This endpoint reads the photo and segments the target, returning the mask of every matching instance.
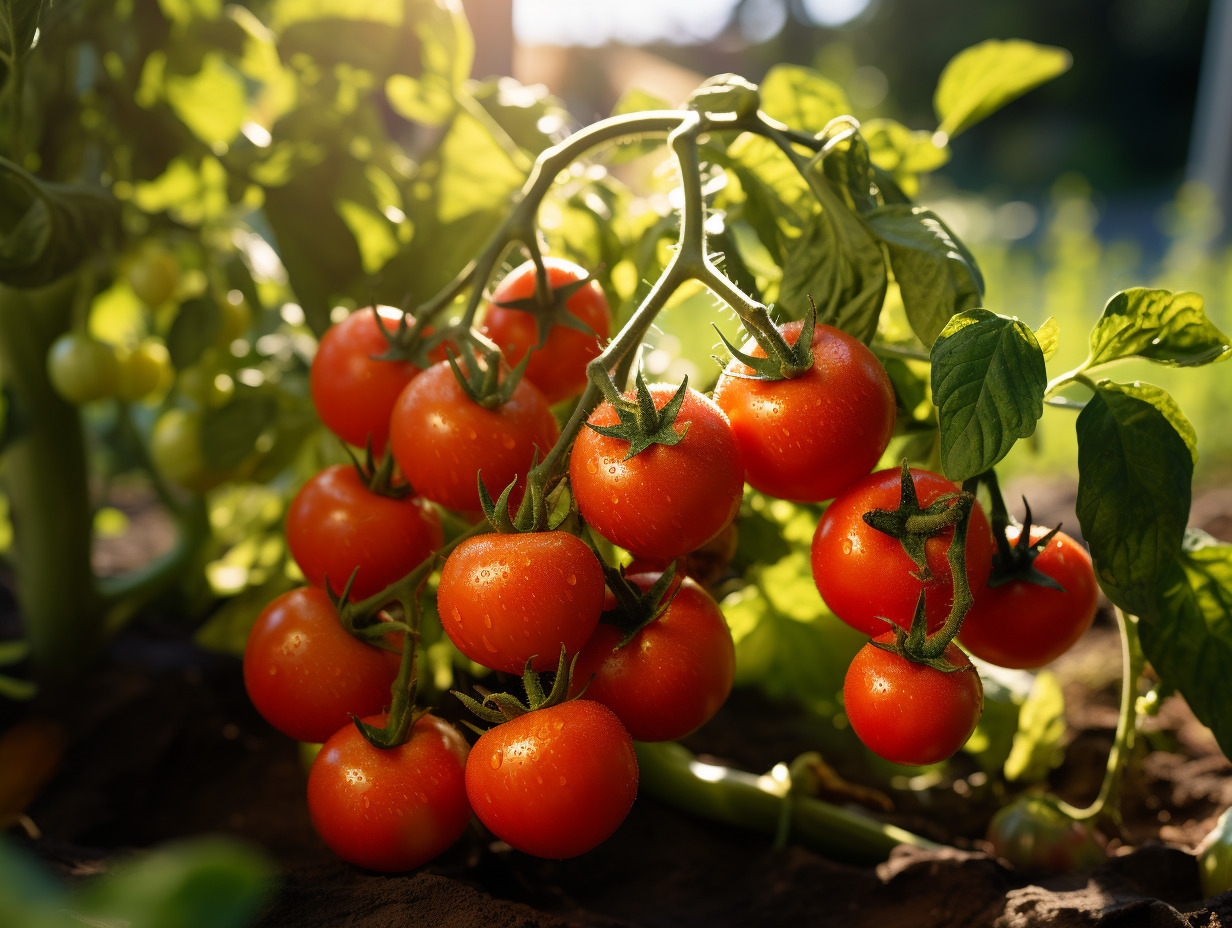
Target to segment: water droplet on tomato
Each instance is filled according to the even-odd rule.
[[[571,573],[566,579],[566,582],[570,585],[576,585],[577,581],[576,575]]]
[[[564,787],[567,783],[567,780],[564,776],[560,776],[559,781],[560,786]]]
[[[481,640],[484,645],[490,653],[497,653],[498,649],[493,645],[486,635],[484,635]]]
[[[512,450],[516,446],[516,442],[514,438],[510,436],[506,436],[502,441],[504,448],[508,450]]]
[[[844,554],[849,555],[852,553],[853,547],[851,540],[849,538],[845,538],[843,541],[841,546]]]
[[[493,626],[492,620],[490,614],[485,613],[484,618],[484,624],[487,629],[491,629]]]
[[[593,458],[587,460],[586,465],[587,472],[593,475],[597,473],[598,467],[596,462]]]
[[[490,759],[490,767],[495,770],[501,767],[503,760],[503,751],[497,750]]]

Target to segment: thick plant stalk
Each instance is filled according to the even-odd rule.
[[[0,369],[13,401],[9,413],[14,433],[0,472],[14,527],[14,550],[18,574],[17,597],[31,646],[35,674],[40,683],[54,686],[70,679],[90,663],[99,645],[101,604],[95,588],[91,565],[92,512],[89,498],[85,448],[78,410],[61,399],[52,386],[46,372],[47,351],[57,336],[69,329],[77,281],[71,275],[41,289],[17,290],[0,285]]]

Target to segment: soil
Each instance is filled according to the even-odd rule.
[[[1150,726],[1151,752],[1126,784],[1124,835],[1111,843],[1109,860],[1090,871],[1069,875],[1025,875],[986,855],[979,840],[989,801],[963,772],[921,794],[897,793],[891,820],[957,846],[928,852],[901,847],[877,868],[851,866],[792,845],[775,851],[769,839],[697,820],[643,796],[615,837],[587,855],[565,862],[540,861],[513,851],[475,828],[434,864],[406,876],[382,876],[361,871],[334,858],[312,831],[304,803],[305,773],[295,744],[268,727],[247,702],[238,660],[197,650],[181,633],[148,628],[120,639],[107,667],[85,682],[67,722],[32,721],[60,762],[25,813],[38,835],[22,842],[73,880],[101,871],[128,854],[180,837],[223,832],[264,848],[281,874],[258,924],[264,928],[403,928],[531,928],[535,926],[874,926],[1232,926],[1232,892],[1203,901],[1193,848],[1232,799],[1232,767],[1178,697],[1171,698]],[[1103,621],[1055,668],[1065,681],[1070,731],[1066,763],[1050,785],[1065,798],[1085,802],[1095,793],[1115,727],[1117,668],[1106,666],[1115,631]],[[689,740],[689,747],[755,771],[814,748],[800,712],[739,691],[717,719]],[[1214,505],[1212,523],[1232,512]]]

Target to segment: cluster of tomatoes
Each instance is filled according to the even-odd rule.
[[[753,339],[725,369],[711,399],[686,385],[647,385],[598,405],[574,439],[567,464],[574,520],[633,555],[633,564],[614,570],[576,532],[508,518],[508,500],[521,498],[533,461],[548,454],[561,436],[550,405],[579,395],[612,323],[601,291],[576,265],[547,259],[548,283],[558,305],[555,317],[523,311],[543,302],[533,263],[514,270],[497,288],[479,328],[524,375],[494,403],[477,394],[451,356],[422,370],[410,361],[384,360],[403,314],[371,308],[354,313],[324,335],[311,371],[313,400],[324,423],[347,442],[391,454],[378,474],[345,466],[330,467],[306,482],[287,513],[288,544],[310,585],[287,593],[261,613],[248,642],[243,669],[249,695],[267,720],[294,739],[324,743],[310,771],[307,802],[317,831],[340,857],[369,868],[394,871],[418,866],[456,841],[474,813],[493,834],[519,850],[555,859],[583,853],[608,837],[625,818],[636,794],[638,771],[632,742],[677,739],[708,721],[726,700],[735,674],[733,641],[715,599],[681,569],[683,556],[719,538],[737,515],[745,482],[769,495],[803,503],[832,499],[814,542],[814,571],[822,595],[839,616],[871,634],[881,633],[886,618],[908,625],[922,589],[930,616],[948,612],[944,533],[928,543],[932,578],[921,582],[899,543],[862,522],[864,511],[894,505],[898,474],[869,474],[886,449],[895,423],[895,395],[885,371],[867,347],[835,328],[796,322],[778,329],[797,365],[790,379],[765,377],[766,351]],[[505,693],[463,700],[492,726],[470,747],[454,728],[421,709],[393,748],[376,747],[351,719],[386,727],[392,685],[407,683],[400,632],[352,635],[325,589],[346,582],[349,601],[377,599],[438,553],[445,555],[436,595],[442,628],[464,656],[495,671],[525,674],[526,704]],[[848,710],[858,734],[879,754],[909,763],[926,763],[952,753],[970,733],[983,694],[963,652],[951,645],[956,672],[940,671],[874,647],[860,652],[847,679]],[[993,545],[986,519],[978,512],[967,535],[972,588],[986,584]],[[496,532],[467,533],[444,547],[438,506],[478,521],[481,508]],[[958,489],[942,478],[919,472],[914,477],[921,503]],[[970,719],[957,720],[947,690],[962,690]],[[508,490],[494,508],[475,480]],[[554,684],[546,695],[536,673],[556,669]],[[517,377],[502,366],[488,380]],[[1000,587],[986,598],[1016,594]]]

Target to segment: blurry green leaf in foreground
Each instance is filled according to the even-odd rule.
[[[934,96],[934,108],[939,122],[938,131],[951,139],[1030,90],[1068,70],[1073,60],[1066,50],[1017,39],[1005,40],[991,39],[959,52],[943,69]]]
[[[1158,289],[1136,288],[1118,293],[1110,299],[1090,334],[1090,354],[1087,365],[1093,366],[1131,357],[1139,357],[1174,366],[1194,366],[1227,359],[1232,354],[1232,340],[1210,321],[1203,309],[1203,299],[1198,293],[1186,292],[1177,293]]]
[[[1012,782],[1034,783],[1042,781],[1062,760],[1061,742],[1066,730],[1064,695],[1055,674],[1045,670],[1037,674],[1031,691],[1019,712],[1018,730],[1014,736],[1012,749],[1004,767],[1006,779]]]

